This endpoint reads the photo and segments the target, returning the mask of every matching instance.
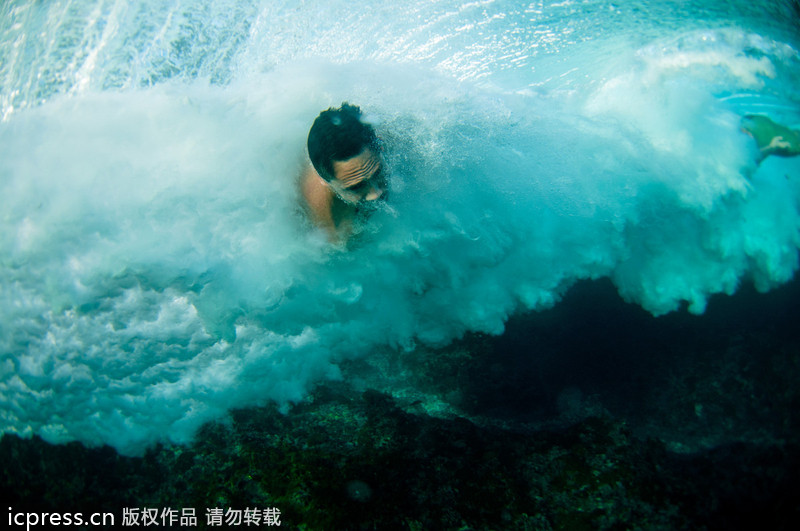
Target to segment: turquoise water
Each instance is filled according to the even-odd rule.
[[[445,345],[469,332],[502,333],[509,315],[551,307],[580,279],[610,277],[622,297],[657,315],[683,308],[700,314],[713,293],[733,293],[744,281],[764,290],[777,288],[796,274],[800,241],[800,160],[771,158],[757,166],[755,148],[738,127],[741,114],[756,112],[800,128],[800,57],[796,38],[797,2],[726,2],[711,8],[703,2],[486,2],[326,2],[324,7],[305,2],[5,2],[0,9],[0,419],[3,431],[41,435],[49,440],[112,444],[124,453],[136,453],[157,440],[188,441],[200,424],[234,408],[274,401],[284,405],[303,399],[315,382],[341,377],[340,363],[390,350]],[[373,216],[347,249],[333,247],[307,224],[297,206],[296,176],[304,165],[304,137],[318,111],[346,100],[361,104],[383,139],[392,181],[391,201]]]

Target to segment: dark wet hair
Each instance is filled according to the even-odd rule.
[[[310,161],[317,172],[325,181],[330,181],[334,178],[333,161],[347,160],[359,154],[366,148],[377,148],[377,138],[372,126],[361,121],[361,111],[358,106],[343,102],[340,108],[331,108],[321,113],[315,120],[309,132],[307,144]]]

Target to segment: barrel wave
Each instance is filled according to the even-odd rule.
[[[284,406],[302,400],[320,380],[341,378],[340,362],[391,350],[444,346],[470,332],[501,334],[511,314],[551,307],[581,279],[610,278],[624,299],[658,315],[673,311],[703,312],[709,297],[752,282],[760,291],[775,289],[795,276],[800,245],[800,160],[759,156],[754,141],[739,128],[742,116],[759,113],[796,129],[800,124],[800,58],[791,25],[792,2],[756,6],[732,1],[723,12],[689,3],[532,2],[327,2],[324,7],[301,2],[134,2],[90,0],[58,3],[5,2],[0,14],[0,430],[55,440],[111,445],[131,455],[160,440],[188,442],[200,425],[234,408],[275,401]],[[391,180],[390,196],[346,246],[332,245],[307,222],[298,202],[297,178],[305,163],[304,143],[310,124],[321,110],[345,101],[359,104],[378,133]]]

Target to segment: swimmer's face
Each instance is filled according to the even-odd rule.
[[[361,153],[347,160],[333,162],[333,166],[335,178],[329,182],[332,189],[345,203],[356,204],[376,201],[385,195],[386,185],[381,159],[372,149],[365,148]]]

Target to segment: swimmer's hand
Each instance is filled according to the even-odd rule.
[[[790,156],[793,154],[797,155],[797,149],[792,153],[793,144],[782,136],[777,136],[772,138],[769,144],[761,149],[762,153],[767,154],[773,154],[786,156]]]
[[[748,115],[742,119],[742,130],[755,140],[763,158],[773,155],[788,157],[800,155],[800,133],[785,126],[774,122],[765,116],[755,115]]]

